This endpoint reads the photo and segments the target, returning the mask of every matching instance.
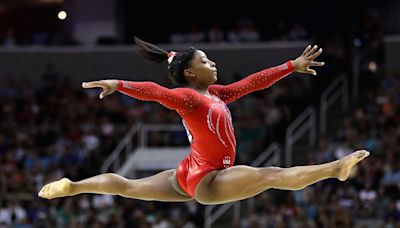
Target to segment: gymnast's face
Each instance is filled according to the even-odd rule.
[[[186,79],[193,84],[197,85],[206,86],[213,84],[217,81],[217,70],[215,62],[214,62],[207,58],[206,54],[202,51],[201,50],[197,50],[194,54],[190,67],[186,69],[184,71]]]

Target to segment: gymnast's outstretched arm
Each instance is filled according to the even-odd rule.
[[[295,71],[296,72],[309,74],[316,75],[316,71],[309,68],[312,66],[323,66],[325,62],[320,62],[314,61],[322,52],[322,48],[318,49],[318,45],[311,48],[310,44],[303,52],[299,57],[294,60],[290,60],[285,63],[278,66],[273,67],[254,73],[237,82],[227,85],[211,85],[209,88],[211,92],[219,96],[225,103],[229,103],[235,100],[252,92],[265,89],[269,87],[281,79],[285,77],[291,73]]]

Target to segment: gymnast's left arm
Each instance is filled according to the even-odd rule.
[[[317,49],[319,48],[315,45],[312,49],[310,44],[303,52],[302,54],[294,60],[290,60],[283,64],[273,67],[254,73],[239,81],[228,85],[214,85],[210,86],[210,92],[211,92],[219,96],[225,103],[229,103],[239,98],[252,92],[268,88],[275,83],[286,76],[295,71],[301,73],[316,75],[316,71],[314,69],[310,69],[311,66],[323,66],[325,62],[318,62],[313,60],[316,58],[322,53],[322,49]]]

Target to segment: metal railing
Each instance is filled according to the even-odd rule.
[[[154,131],[177,131],[184,130],[183,126],[175,124],[166,125],[156,124],[144,124],[138,123],[133,126],[127,133],[108,157],[105,161],[101,167],[101,173],[110,172],[118,172],[122,165],[121,162],[126,160],[131,153],[132,153],[134,149],[132,140],[135,135],[138,134],[138,146],[143,147],[147,147],[148,143],[148,133]]]
[[[138,123],[131,127],[131,128],[119,143],[113,151],[107,158],[101,167],[101,173],[112,172],[117,172],[121,166],[121,161],[123,156],[126,159],[132,151],[133,149],[133,144],[132,139],[138,132],[142,126],[142,124]],[[124,155],[122,152],[125,151]],[[112,168],[111,170],[109,169]]]
[[[241,201],[234,202],[220,205],[215,205],[207,206],[205,210],[205,227],[210,228],[215,221],[216,221],[223,215],[233,206],[233,221],[237,221],[240,217],[241,213]],[[253,167],[259,167],[260,165],[265,166],[270,166],[275,164],[279,164],[280,159],[281,149],[278,143],[273,143],[253,161],[251,165]],[[247,205],[250,210],[254,207],[254,201],[255,201],[254,197],[250,197],[252,198],[247,199]],[[213,212],[214,208],[216,210]]]
[[[285,163],[286,167],[290,167],[292,164],[292,149],[294,143],[298,140],[305,134],[308,129],[309,131],[309,145],[315,145],[316,139],[316,115],[314,107],[309,106],[289,125],[286,131],[286,135],[285,156]]]
[[[346,76],[347,75],[342,74],[335,79],[331,83],[322,93],[320,99],[320,133],[324,134],[326,132],[327,126],[327,112],[329,108],[334,102],[340,98],[341,95],[342,99],[342,110],[346,110],[348,106],[349,97],[348,92],[348,80]]]

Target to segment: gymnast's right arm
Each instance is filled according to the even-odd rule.
[[[104,90],[99,94],[100,99],[110,94],[111,94],[117,90],[122,93],[140,100],[147,101],[154,101],[158,102],[168,108],[175,110],[184,110],[189,108],[191,109],[195,107],[197,103],[196,101],[198,100],[195,93],[189,89],[185,88],[168,89],[153,82],[138,82],[118,80],[102,80],[100,81],[85,82],[81,84],[83,88],[90,88],[99,87]]]

